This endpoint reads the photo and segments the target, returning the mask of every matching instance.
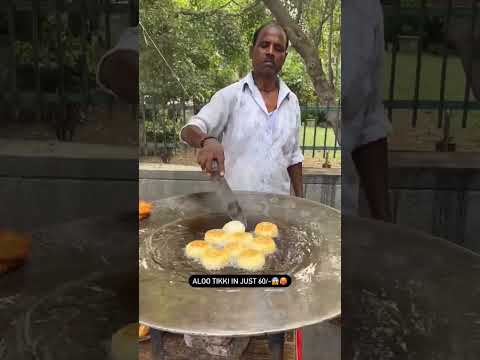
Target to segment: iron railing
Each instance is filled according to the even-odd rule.
[[[29,111],[38,121],[53,116],[60,128],[75,121],[71,118],[80,111],[85,113],[88,106],[95,105],[108,104],[111,117],[113,100],[111,96],[103,92],[96,91],[97,87],[95,80],[96,63],[103,54],[92,47],[95,39],[104,52],[112,47],[112,35],[117,36],[128,26],[135,26],[138,22],[138,0],[6,0],[0,12],[0,19],[6,21],[7,26],[0,38],[4,40],[2,52],[8,54],[7,61],[3,63],[6,70],[0,80],[3,90],[0,94],[0,105],[4,116],[11,119],[18,117],[18,112]],[[61,140],[73,140],[61,129],[57,129],[57,137]],[[117,19],[116,33],[112,34],[112,17],[122,18],[122,22]]]
[[[187,123],[191,116],[203,106],[199,105],[193,106],[192,104],[182,103],[171,104],[162,106],[155,101],[151,100],[156,98],[149,95],[148,100],[144,97],[143,106],[141,106],[140,151],[142,155],[153,155],[160,156],[167,159],[173,155],[178,151],[183,149],[183,145],[178,141],[178,133],[182,126]],[[336,159],[340,154],[340,147],[337,141],[336,132],[326,121],[328,111],[338,113],[339,107],[322,107],[316,104],[301,106],[302,118],[302,127],[299,134],[302,150],[305,156],[315,157],[320,155],[324,158]]]
[[[472,99],[472,52],[464,63],[465,83],[463,100],[453,99],[447,99],[446,90],[448,86],[447,77],[447,69],[449,65],[449,60],[457,56],[457,44],[450,37],[452,31],[461,24],[466,25],[471,29],[466,38],[470,39],[470,51],[472,51],[475,27],[479,20],[478,13],[480,5],[479,0],[392,0],[383,2],[385,17],[386,41],[391,43],[391,66],[385,76],[389,76],[388,96],[385,102],[390,120],[394,110],[411,110],[411,126],[416,128],[419,110],[433,110],[437,112],[437,127],[448,126],[446,117],[454,111],[462,111],[462,117],[461,125],[465,129],[469,123],[469,115],[474,111],[480,110],[480,99]],[[400,41],[403,36],[409,36],[412,41],[416,42],[416,56],[413,98],[400,100],[395,92],[398,72],[403,70],[398,66],[397,60],[400,50]],[[424,66],[423,61],[425,54],[424,48],[426,42],[432,40],[428,37],[435,37],[440,46],[441,68],[439,75],[440,85],[438,92],[438,97],[429,99],[421,98],[420,89]]]

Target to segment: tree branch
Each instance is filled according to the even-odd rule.
[[[320,22],[320,23],[317,29],[312,36],[313,38],[314,43],[316,47],[319,47],[321,42],[322,34],[324,26],[329,19],[333,16],[333,11],[336,5],[337,1],[338,0],[325,0]],[[329,7],[331,11],[327,11],[328,9]]]
[[[261,0],[256,0],[250,5],[241,10],[237,13],[226,13],[222,10],[232,3],[238,5],[237,1],[232,0],[218,8],[212,10],[204,11],[198,11],[200,12],[184,10],[178,12],[177,14],[186,16],[199,17],[206,17],[215,15],[221,13],[227,16],[239,16],[254,9],[260,4]]]
[[[303,12],[304,4],[304,0],[298,0],[297,10],[296,21],[298,23],[300,22]]]
[[[285,7],[277,0],[263,0],[263,2],[273,15],[278,23],[284,27],[293,46],[301,56],[306,66],[309,75],[313,83],[317,95],[323,104],[335,104],[335,93],[334,89],[326,78],[318,52],[318,48],[314,46],[312,40],[308,38],[297,23],[293,20]]]

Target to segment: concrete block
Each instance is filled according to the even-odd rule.
[[[340,191],[341,193],[341,186],[337,185],[325,184],[306,184],[306,198],[310,200],[319,202],[326,205],[339,209],[341,206],[340,201],[341,203]]]
[[[463,245],[467,248],[473,251],[480,253],[480,223],[479,219],[480,209],[480,191],[472,191],[466,193],[465,220],[465,240]]]
[[[2,206],[0,212],[2,216],[1,225],[28,231],[38,228],[75,219],[137,211],[138,201],[136,194],[138,187],[137,181],[93,180],[49,179],[37,179],[9,178],[1,180],[0,191]]]
[[[463,207],[465,203],[464,198],[464,193],[460,191],[435,191],[432,207],[433,207],[433,226],[432,231],[433,235],[438,236],[456,243],[462,245],[464,241],[463,222]]]
[[[429,233],[432,233],[433,223],[433,209],[434,191],[430,190],[399,190],[392,192],[391,198],[392,202],[394,219],[397,224],[403,225]]]

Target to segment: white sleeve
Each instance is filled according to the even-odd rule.
[[[103,65],[104,60],[115,52],[121,50],[127,50],[132,51],[138,53],[139,46],[138,31],[138,27],[128,27],[123,33],[114,47],[109,50],[102,56],[97,65],[96,78],[97,85],[104,91],[116,97],[116,95],[107,87],[101,82],[100,75],[101,66]]]
[[[384,75],[383,61],[384,55],[384,29],[382,8],[378,0],[372,0],[363,2],[350,1],[342,2],[342,25],[343,29],[342,46],[342,56],[346,59],[342,64],[342,118],[341,122],[342,134],[341,141],[342,149],[350,152],[362,145],[388,136],[391,126],[385,115],[385,110],[383,105],[384,91],[384,85],[383,81]]]
[[[290,166],[294,165],[298,163],[302,163],[304,161],[304,157],[301,149],[299,139],[300,135],[301,119],[301,112],[300,107],[297,102],[296,121],[296,132],[297,136],[296,136],[294,144],[293,151],[291,155]]]
[[[181,137],[181,133],[186,126],[196,126],[203,132],[210,136],[213,136],[220,139],[226,127],[229,116],[229,101],[220,89],[211,99],[199,112],[199,113],[193,116],[190,120],[180,131],[180,139],[184,144],[185,142]]]
[[[372,91],[368,103],[367,111],[365,115],[364,122],[362,129],[362,134],[359,140],[359,146],[387,137],[391,130],[391,125],[387,118],[383,104],[384,96],[384,33],[383,14],[379,3],[375,10],[378,21],[375,31],[375,63],[371,71],[372,77]]]
[[[342,11],[342,66],[341,70],[342,112],[341,122],[346,126],[350,126],[350,123],[356,120],[363,107],[367,100],[368,95],[371,91],[370,73],[369,68],[373,51],[374,52],[371,32],[373,17],[369,6],[370,2],[351,1],[341,1]],[[335,114],[330,114],[330,121],[334,124]]]

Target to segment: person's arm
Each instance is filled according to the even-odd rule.
[[[388,190],[388,145],[386,137],[378,140],[368,143],[359,147],[352,152],[352,157],[356,167],[361,183],[364,187],[372,218],[385,221],[391,221],[391,215]]]
[[[447,42],[456,49],[458,55],[461,60],[464,72],[466,77],[469,77],[472,92],[476,99],[480,102],[480,33],[476,30],[472,35],[471,21],[468,17],[455,19],[449,27]],[[477,12],[480,11],[480,4],[477,0]],[[469,71],[469,66],[472,66],[470,74]],[[477,29],[478,27],[478,19],[477,21]]]
[[[138,26],[126,29],[115,46],[102,56],[98,64],[96,77],[97,83],[103,90],[131,104],[138,104],[139,73],[138,32]]]
[[[104,59],[99,71],[99,81],[108,89],[124,101],[128,102],[130,104],[138,104],[139,70],[138,53],[130,50],[116,50]]]
[[[293,189],[295,196],[304,198],[303,189],[303,180],[302,167],[302,163],[297,163],[287,168],[287,169]]]
[[[197,126],[193,125],[189,125],[187,124],[181,131],[180,136],[183,141],[189,145],[194,148],[201,148],[202,141],[208,137],[208,134],[203,131]]]
[[[198,155],[197,160],[203,171],[211,174],[213,170],[212,166],[214,159],[218,164],[218,169],[220,176],[224,176],[224,151],[223,147],[216,138],[210,138],[208,134],[204,132],[198,127],[194,125],[188,125],[181,130],[181,138],[189,145],[196,148],[200,148]]]
[[[384,48],[384,34],[383,15],[381,7],[376,8],[378,20],[374,35],[374,40],[376,56],[376,62],[373,64],[371,73],[373,89],[368,104],[368,108],[365,116],[360,139],[360,143],[352,152],[352,158],[355,164],[360,181],[363,186],[370,210],[370,217],[380,220],[387,221],[392,221],[389,201],[388,162],[388,147],[387,136],[390,131],[391,126],[385,115],[385,109],[383,105]]]
[[[197,160],[204,171],[211,174],[213,170],[212,167],[214,159],[218,164],[218,170],[221,176],[223,176],[225,167],[224,162],[224,150],[218,139],[223,132],[227,123],[229,110],[228,96],[219,91],[213,96],[209,103],[204,106],[197,115],[194,115],[190,121],[180,131],[180,140],[185,143],[195,148],[199,148]]]

